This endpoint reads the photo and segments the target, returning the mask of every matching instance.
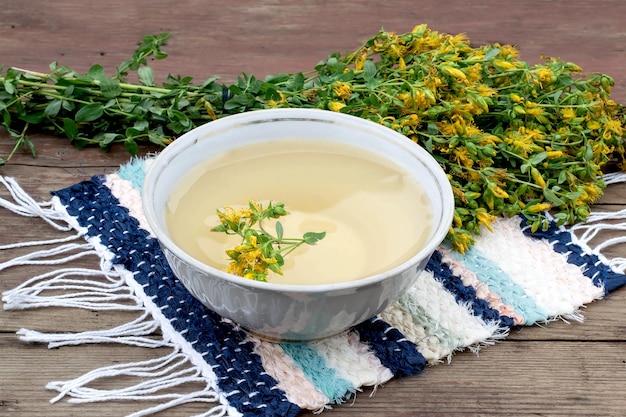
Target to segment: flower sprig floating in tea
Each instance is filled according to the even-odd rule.
[[[276,221],[274,226],[275,232],[269,232],[263,225],[264,220],[277,219],[288,214],[283,204],[270,201],[266,207],[256,201],[250,201],[247,208],[237,209],[226,206],[217,210],[217,214],[220,221],[219,225],[210,230],[217,232],[221,232],[231,235],[236,235],[241,238],[241,242],[233,248],[225,251],[230,261],[225,271],[248,279],[266,282],[270,271],[282,275],[283,273],[284,257],[303,244],[314,245],[326,236],[326,232],[308,232],[303,234],[302,238],[287,238],[283,236],[283,227],[280,221]]]
[[[533,231],[549,225],[545,212],[550,210],[559,225],[586,220],[592,203],[602,195],[605,185],[600,176],[609,161],[617,158],[621,168],[626,171],[623,141],[626,129],[626,109],[609,98],[613,79],[605,74],[583,74],[579,65],[547,56],[541,64],[532,65],[519,59],[518,51],[511,45],[496,44],[473,47],[465,36],[439,33],[421,24],[405,35],[381,31],[351,53],[330,55],[309,72],[272,75],[262,80],[243,73],[233,85],[220,84],[216,76],[196,85],[190,77],[168,75],[161,87],[156,85],[155,76],[146,59],[167,57],[161,48],[170,35],[146,36],[131,58],[118,66],[113,77],[106,76],[103,67],[96,64],[84,75],[53,62],[50,75],[10,67],[0,78],[0,123],[16,141],[13,153],[22,147],[35,155],[35,146],[27,133],[37,130],[65,136],[78,147],[94,144],[106,149],[121,142],[132,155],[138,152],[138,143],[147,142],[166,147],[178,135],[224,115],[265,108],[306,107],[346,113],[374,121],[402,133],[430,152],[446,171],[455,194],[455,216],[448,238],[454,248],[464,251],[473,244],[475,235],[500,215],[525,215]],[[135,70],[140,84],[129,83],[125,77]]]

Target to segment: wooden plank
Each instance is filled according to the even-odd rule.
[[[26,6],[19,0],[6,0],[0,13],[0,38],[4,40],[0,58],[0,64],[45,71],[49,62],[57,61],[83,72],[96,63],[114,66],[129,58],[135,44],[145,35],[167,31],[172,34],[169,59],[152,63],[158,72],[189,75],[201,81],[215,74],[230,82],[243,72],[261,77],[270,74],[310,70],[330,53],[351,51],[382,28],[399,33],[408,32],[417,24],[425,23],[435,30],[451,34],[466,33],[475,45],[498,42],[519,45],[523,59],[538,63],[542,55],[556,56],[579,64],[587,71],[602,71],[620,80],[614,91],[617,101],[626,102],[623,46],[626,36],[620,17],[626,15],[626,4],[619,0],[604,0],[601,7],[592,0],[551,1],[531,0],[503,5],[493,0],[469,4],[463,0],[450,0],[443,4],[431,1],[415,1],[409,4],[400,0],[392,0],[374,5],[366,0],[344,2],[303,4],[279,1],[265,2],[242,1],[235,4],[222,0],[203,5],[191,0],[182,0],[175,3],[113,0],[103,3],[92,0],[78,9],[71,0],[57,1],[52,9],[45,0],[30,0]]]
[[[337,416],[426,415],[430,416],[525,415],[535,414],[550,416],[586,416],[591,415],[620,416],[626,406],[626,366],[624,362],[623,343],[571,342],[505,342],[481,351],[479,355],[467,353],[457,355],[451,363],[438,365],[427,369],[423,375],[401,380],[393,380],[378,388],[373,396],[371,387],[357,394],[357,400],[334,406],[328,415]],[[71,379],[98,366],[154,358],[167,353],[165,349],[154,350],[116,346],[87,346],[46,350],[40,346],[22,345],[5,335],[0,335],[0,348],[4,355],[15,358],[4,366],[3,374],[13,378],[4,377],[0,382],[0,414],[7,417],[16,416],[44,415],[48,417],[99,416],[106,409],[106,415],[121,415],[143,407],[139,402],[114,402],[103,404],[69,404],[64,400],[53,405],[47,403],[56,393],[43,388],[52,376],[57,380]],[[200,413],[208,408],[203,404],[189,404],[156,416],[186,416]],[[119,386],[120,380],[109,380],[96,385],[102,388]]]

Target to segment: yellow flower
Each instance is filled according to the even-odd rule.
[[[525,114],[537,117],[544,115],[544,110],[540,107],[537,106],[537,103],[531,102],[530,101],[525,103]]]
[[[610,120],[606,122],[604,126],[605,130],[614,133],[618,136],[622,136],[624,129],[624,128],[619,120]]]
[[[484,84],[479,84],[476,88],[476,89],[480,96],[485,97],[491,97],[497,94],[496,90],[489,86]]]
[[[342,108],[346,107],[346,104],[341,102],[334,101],[330,101],[328,105],[329,110],[337,112],[340,112]]]
[[[582,186],[584,199],[587,202],[592,203],[596,201],[602,194],[600,187],[595,184],[586,184]]]
[[[574,119],[576,116],[576,110],[572,108],[565,108],[561,110],[561,115],[563,119],[567,121],[568,120]]]
[[[601,128],[601,127],[600,123],[595,120],[588,120],[586,124],[587,128],[591,130],[597,130]]]
[[[352,91],[350,85],[346,83],[340,81],[336,81],[338,82],[333,86],[333,90],[338,97],[344,100],[348,100],[350,98],[351,92]]]
[[[225,272],[230,273],[234,275],[243,276],[244,270],[244,266],[240,263],[236,261],[231,261],[227,267],[225,268]]]
[[[468,231],[457,228],[456,229],[451,227],[449,231],[448,236],[454,249],[458,250],[462,255],[474,244],[475,240]]]
[[[467,149],[463,147],[453,148],[453,158],[455,162],[466,167],[472,167],[474,162],[469,156],[469,153]]]
[[[425,87],[433,93],[436,94],[437,91],[440,86],[443,85],[443,81],[438,77],[435,75],[429,75],[427,76],[426,76],[421,84],[421,86]]]
[[[497,217],[493,215],[488,213],[485,208],[480,208],[475,211],[475,215],[479,223],[480,224],[484,225],[489,231],[493,232],[493,230],[491,226],[491,223],[497,219]]]
[[[244,266],[250,267],[254,267],[260,260],[262,253],[261,249],[253,249],[242,253],[239,257],[239,261],[244,264]]]
[[[538,79],[541,83],[543,85],[547,84],[553,81],[554,77],[553,71],[549,68],[539,68],[534,71]]]
[[[494,146],[498,143],[502,143],[502,139],[497,136],[489,134],[484,134],[480,139],[478,143],[480,144],[478,145],[485,146],[490,145]]]
[[[419,115],[412,113],[400,119],[401,126],[404,127],[404,126],[417,127],[420,123]]]
[[[473,65],[465,68],[465,73],[466,71],[468,81],[473,82],[471,83],[476,83],[480,82],[483,78],[483,73],[482,75],[483,68],[481,64],[477,63]],[[482,58],[484,59],[484,53]]]
[[[235,225],[238,224],[242,216],[242,212],[234,209],[229,206],[223,208],[223,210],[218,210],[217,213],[219,219],[221,223],[231,223]]]
[[[469,137],[479,136],[483,133],[479,128],[472,124],[466,124],[465,129],[465,135]]]
[[[500,55],[514,58],[518,58],[519,56],[519,51],[514,46],[510,45],[500,45]]]
[[[366,61],[368,56],[367,51],[363,51],[356,57],[355,62],[355,70],[358,71],[363,70],[365,61]]]

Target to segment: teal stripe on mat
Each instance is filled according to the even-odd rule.
[[[451,256],[458,261],[463,262],[465,266],[477,275],[480,280],[488,285],[491,291],[499,294],[505,304],[513,306],[516,312],[523,316],[526,325],[531,325],[537,322],[541,322],[548,319],[548,314],[543,308],[537,305],[534,299],[526,294],[525,290],[511,279],[509,275],[502,270],[499,266],[487,257],[479,250],[473,247],[463,255],[454,251],[450,251]]]
[[[345,397],[347,393],[357,391],[351,382],[340,377],[334,369],[329,367],[324,358],[313,348],[309,345],[304,343],[281,343],[282,350],[292,358],[297,365],[302,369],[306,377],[315,385],[317,389],[323,393],[330,399],[331,403],[340,403]]]

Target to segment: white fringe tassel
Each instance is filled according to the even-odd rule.
[[[47,343],[49,348],[54,348],[71,345],[78,345],[94,343],[116,343],[141,347],[153,348],[162,347],[174,347],[171,343],[167,342],[161,338],[142,337],[153,335],[159,330],[160,326],[158,322],[152,319],[147,311],[138,318],[128,323],[106,330],[88,331],[77,333],[43,333],[26,329],[20,329],[17,333],[20,339],[25,342]]]
[[[585,223],[579,223],[572,226],[569,229],[574,236],[576,243],[584,247],[590,248],[593,253],[597,255],[615,271],[621,273],[626,273],[626,257],[613,257],[610,259],[603,254],[603,251],[610,247],[614,247],[618,245],[626,243],[626,208],[616,212],[611,212],[591,211],[591,212]],[[607,185],[626,182],[626,173],[619,172],[604,175],[603,178]],[[618,236],[604,240],[598,244],[592,247],[591,242],[597,235],[604,231],[620,232]]]
[[[46,388],[60,392],[57,396],[50,400],[52,404],[67,396],[71,397],[67,402],[76,403],[90,403],[117,400],[151,401],[158,400],[169,400],[162,404],[130,414],[128,417],[137,417],[146,416],[182,404],[193,402],[220,403],[220,397],[211,386],[206,385],[206,381],[195,366],[189,362],[185,354],[176,351],[159,358],[138,362],[114,365],[100,368],[92,371],[78,378],[67,381],[53,381],[48,384]],[[87,387],[99,378],[134,377],[141,379],[137,384],[121,388],[104,390]],[[197,415],[200,417],[233,415],[232,410],[227,404],[214,405],[208,412]],[[182,394],[164,392],[171,388],[192,383],[205,384],[205,388],[198,391]]]
[[[144,417],[183,404],[192,402],[211,403],[208,410],[194,417],[241,416],[216,389],[216,376],[200,355],[177,334],[161,314],[157,307],[151,304],[130,272],[111,263],[112,255],[97,238],[88,238],[85,244],[85,230],[65,210],[56,197],[49,202],[35,202],[13,179],[0,176],[0,183],[8,190],[13,202],[0,197],[0,206],[22,216],[41,218],[57,230],[67,232],[75,230],[74,234],[60,238],[1,245],[0,250],[48,246],[0,263],[0,271],[16,266],[41,265],[57,267],[86,256],[95,255],[100,261],[99,269],[64,267],[30,278],[15,288],[1,295],[6,310],[20,310],[54,306],[101,311],[141,311],[140,316],[129,322],[109,329],[71,333],[46,333],[21,328],[17,333],[21,341],[32,343],[46,343],[49,348],[96,343],[114,343],[147,348],[172,348],[172,352],[160,358],[133,363],[119,364],[94,370],[73,380],[50,382],[46,387],[60,393],[50,401],[55,402],[67,396],[72,403],[98,402],[114,400],[163,401],[159,404],[133,413],[127,417]],[[135,377],[141,380],[134,385],[116,389],[94,389],[87,385],[97,380],[116,377]],[[204,388],[188,393],[172,393],[170,389],[190,383],[203,384]]]
[[[0,184],[4,185],[9,192],[14,201],[14,203],[0,197],[0,206],[20,215],[27,217],[39,217],[58,230],[64,231],[68,231],[73,228],[67,221],[65,213],[61,213],[55,210],[50,202],[37,202],[21,188],[13,178],[0,176]]]

